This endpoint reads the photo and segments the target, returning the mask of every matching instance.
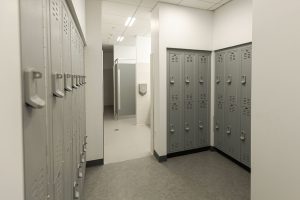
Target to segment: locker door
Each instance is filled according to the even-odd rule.
[[[73,168],[72,172],[73,176],[73,198],[76,199],[80,199],[80,195],[78,179],[79,158],[80,154],[79,153],[80,149],[78,147],[78,142],[79,144],[78,137],[79,132],[78,127],[78,87],[77,83],[78,67],[77,57],[78,57],[77,53],[78,49],[77,40],[78,40],[77,36],[76,27],[73,21],[71,23],[71,48],[72,80],[72,85],[73,89],[72,96],[72,123],[73,121],[72,128],[72,144],[73,152],[72,150],[73,155],[72,164]]]
[[[225,57],[224,59],[225,53],[223,52],[217,52],[215,56],[215,85],[215,108],[214,123],[215,143],[216,147],[224,152],[224,100],[224,86],[225,80],[224,82],[224,77]]]
[[[63,120],[63,97],[64,95],[62,83],[63,83],[62,65],[61,60],[62,56],[61,51],[61,22],[62,24],[61,15],[61,2],[58,0],[50,0],[50,25],[51,59],[51,66],[52,88],[53,98],[51,99],[52,103],[52,123],[53,145],[53,164],[54,198],[56,200],[63,200],[64,195],[63,186],[63,135],[64,131]]]
[[[195,102],[191,101],[185,101],[184,104],[184,122],[183,126],[184,136],[184,149],[187,150],[193,149],[195,146],[195,140],[194,121],[194,113],[195,107],[194,109]]]
[[[47,120],[45,104],[46,100],[46,69],[47,63],[44,54],[44,35],[45,35],[43,27],[45,26],[43,13],[45,13],[43,1],[31,0],[20,1],[21,49],[21,63],[23,87],[23,129],[24,151],[25,200],[34,200],[47,199],[48,193],[50,196],[50,189],[48,192],[48,175],[51,171],[48,171],[47,142],[47,136],[48,132],[46,124],[47,124]]]
[[[238,96],[238,88],[240,88],[240,80],[239,76],[240,60],[239,49],[231,49],[225,52],[225,58],[225,114],[225,134],[224,138],[225,146],[224,151],[229,155],[238,160],[240,159],[240,148],[239,129],[240,124],[239,109],[238,105],[239,101]]]
[[[183,79],[184,87],[184,100],[187,101],[192,101],[196,99],[196,95],[194,98],[194,93],[195,81],[194,83],[195,70],[196,58],[194,54],[192,53],[185,53],[184,56],[184,81]]]
[[[168,82],[169,91],[168,102],[168,153],[172,153],[182,151],[184,148],[182,130],[182,123],[183,119],[182,114],[183,109],[182,106],[182,69],[183,65],[182,61],[183,57],[183,54],[178,52],[168,52],[168,67],[169,71]]]
[[[62,28],[62,51],[63,55],[62,59],[63,63],[64,81],[64,91],[65,95],[63,108],[64,106],[64,200],[70,200],[73,198],[72,193],[73,188],[72,186],[73,182],[72,177],[72,123],[72,92],[71,73],[72,75],[70,44],[71,37],[70,24],[70,17],[67,11],[67,8],[65,4],[63,4],[62,9],[62,15],[63,19]]]
[[[200,147],[205,147],[209,145],[209,93],[208,89],[209,83],[209,76],[210,58],[210,54],[206,53],[201,53],[198,57],[198,68],[199,68],[197,80],[198,92],[198,99],[199,99],[198,103],[198,107],[199,117],[197,122],[196,123],[198,127],[197,128],[198,131],[200,135]]]
[[[241,53],[242,64],[241,67],[241,84],[240,82],[241,88],[241,130],[240,134],[241,146],[241,162],[249,167],[250,167],[251,149],[251,144],[250,146],[251,138],[251,65],[252,49],[251,45],[242,48]]]

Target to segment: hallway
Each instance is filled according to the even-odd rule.
[[[104,160],[105,164],[119,162],[139,158],[144,157],[150,155],[150,136],[151,132],[149,127],[144,125],[136,125],[136,118],[126,118],[115,120],[113,116],[113,107],[105,107],[104,116]]]
[[[85,183],[84,199],[87,200],[250,200],[250,173],[240,167],[216,152],[207,151],[194,154],[178,157],[168,159],[168,161],[163,163],[158,163],[152,155],[144,158],[127,161],[119,163],[105,165],[101,167],[97,167],[87,168]]]

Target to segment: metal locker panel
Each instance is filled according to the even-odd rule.
[[[241,48],[241,60],[242,58],[241,67],[240,81],[241,93],[241,111],[240,115],[241,119],[241,126],[240,135],[241,149],[240,147],[241,153],[241,162],[247,166],[250,167],[251,161],[251,143],[250,145],[251,139],[251,73],[252,51],[252,47],[253,46],[249,45]]]
[[[168,54],[168,127],[168,153],[180,152],[184,150],[184,140],[182,128],[183,116],[182,111],[183,113],[182,96],[182,80],[183,58],[183,53],[175,51],[169,51]]]
[[[182,69],[183,65],[182,61],[183,57],[183,54],[178,52],[170,52],[168,56],[168,61],[169,75],[168,79],[169,93],[169,101],[172,102],[182,101],[182,84],[181,86],[182,80]]]
[[[63,141],[64,137],[63,133],[64,129],[63,120],[63,104],[64,102],[62,98],[64,89],[62,83],[63,83],[62,70],[62,66],[61,62],[62,56],[61,44],[62,40],[61,29],[62,18],[61,9],[61,1],[57,0],[50,0],[50,43],[51,49],[50,53],[51,57],[52,84],[53,97],[51,98],[52,103],[52,120],[53,154],[53,170],[54,192],[54,200],[63,200],[64,196],[63,185]]]
[[[64,90],[65,94],[64,103],[63,108],[64,106],[64,159],[64,200],[72,200],[73,196],[72,190],[73,192],[72,163],[73,150],[72,145],[72,89],[71,76],[72,72],[71,59],[71,48],[70,44],[71,38],[71,26],[70,22],[71,18],[67,10],[67,6],[63,3],[62,10],[62,20],[63,18],[62,27],[62,53],[63,57],[62,57],[64,77]]]
[[[182,128],[182,107],[181,102],[170,102],[169,106],[168,104],[169,109],[169,113],[168,132],[168,153],[171,153],[183,151],[184,149],[183,138],[184,140],[182,133],[183,133]]]
[[[198,76],[197,80],[198,90],[198,108],[199,116],[196,123],[198,124],[197,129],[200,135],[200,147],[205,147],[209,145],[209,113],[209,98],[210,100],[209,93],[209,83],[210,77],[209,79],[210,73],[209,75],[210,69],[210,53],[201,53],[198,57]]]
[[[25,200],[36,200],[47,199],[48,194],[51,195],[50,188],[48,192],[48,178],[50,171],[48,171],[47,140],[47,136],[48,132],[47,127],[47,118],[45,105],[46,99],[46,70],[47,62],[44,53],[44,47],[45,35],[43,27],[46,26],[44,22],[45,18],[44,14],[46,6],[45,6],[43,1],[35,0],[25,0],[20,2],[21,52],[21,63],[23,87],[23,129],[24,151],[24,156]],[[32,93],[38,96],[40,101],[36,102],[37,99],[32,99]]]
[[[184,149],[187,150],[193,149],[195,146],[195,140],[194,121],[194,108],[195,102],[189,101],[185,101],[184,104],[184,122],[183,126],[184,140]]]
[[[223,52],[216,52],[215,59],[215,95],[214,124],[214,130],[215,136],[214,134],[215,142],[215,146],[219,149],[223,151],[225,147],[224,146],[224,106],[225,96],[224,91],[225,83],[224,79],[225,61],[225,53]]]
[[[184,86],[184,100],[187,101],[191,101],[195,100],[194,93],[195,82],[194,78],[195,76],[195,72],[196,58],[195,54],[191,53],[185,53],[184,56],[184,71],[183,69],[184,75],[183,79],[184,78],[183,82]]]
[[[225,52],[225,118],[224,127],[225,131],[224,138],[224,142],[225,146],[224,151],[229,155],[237,160],[241,159],[240,158],[240,146],[239,131],[240,127],[239,106],[239,90],[240,86],[239,81],[240,83],[239,75],[240,61],[241,63],[239,49],[235,48],[236,49],[230,49]]]

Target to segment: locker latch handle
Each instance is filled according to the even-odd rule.
[[[76,86],[79,87],[80,86],[79,81],[79,75],[76,75]]]
[[[176,132],[174,131],[176,130],[172,129],[170,131],[172,134]]]
[[[226,82],[229,84],[231,84],[232,80],[232,76],[230,75],[229,74]]]
[[[218,130],[219,130],[219,126],[220,125],[216,124],[215,129]]]
[[[170,79],[170,84],[174,84],[175,82],[173,75]]]
[[[186,126],[185,131],[189,132],[187,131],[190,131],[190,129],[191,128],[187,127]]]
[[[231,133],[231,128],[229,127],[228,126],[226,132],[229,136]]]
[[[188,84],[190,83],[189,77],[186,77],[185,83]]]
[[[201,129],[205,128],[204,127],[201,121],[199,121],[199,128]]]
[[[246,137],[245,139],[245,131],[242,131],[241,134],[240,139],[241,141],[245,141]]]
[[[64,93],[59,89],[59,84],[57,82],[58,80],[63,78],[63,75],[58,73],[54,73],[53,75],[52,73],[52,80],[53,94],[55,97],[62,98],[64,97]]]
[[[69,91],[68,92],[72,91],[72,87],[68,84],[70,82],[68,81],[71,77],[71,74],[64,74],[64,79],[65,91]]]
[[[241,82],[244,86],[246,83],[246,76],[244,74],[241,78]]]
[[[75,90],[76,89],[78,88],[76,84],[76,75],[72,75],[72,86]]]
[[[38,96],[36,86],[36,79],[41,79],[42,77],[42,73],[34,70],[33,68],[29,68],[25,70],[24,75],[24,80],[25,82],[24,87],[25,103],[33,108],[38,109],[43,108],[45,105],[45,101]]]
[[[216,76],[216,83],[219,84],[220,82],[220,76]]]
[[[83,80],[84,78],[83,83],[86,84],[86,76],[83,76]]]
[[[199,82],[201,84],[205,83],[204,82],[203,77],[201,75]]]
[[[79,76],[79,83],[82,87],[83,83],[83,76]]]
[[[85,154],[83,153],[81,153],[81,163],[84,163],[85,161]]]

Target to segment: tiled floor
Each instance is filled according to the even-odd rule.
[[[136,118],[128,118],[124,119],[114,120],[113,115],[113,107],[106,107],[104,115],[104,160],[105,164],[117,162],[149,156],[150,154],[150,134],[151,134],[149,126],[140,125],[136,125]]]
[[[158,163],[152,156],[118,163],[109,164],[99,167],[87,168],[84,192],[84,200],[250,200],[250,173],[216,152],[207,151],[194,154],[178,157],[168,159],[168,161],[163,163]]]

